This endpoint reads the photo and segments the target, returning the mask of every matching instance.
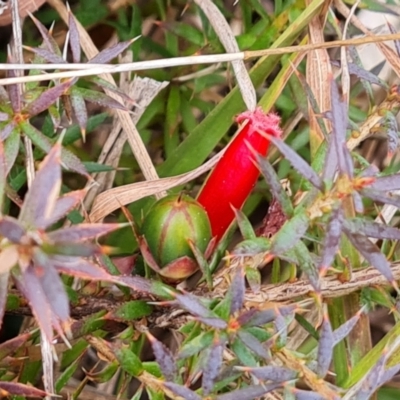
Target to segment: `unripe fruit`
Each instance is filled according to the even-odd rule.
[[[189,244],[191,242],[204,254],[211,239],[211,229],[207,214],[203,208],[197,201],[186,195],[170,195],[155,203],[145,218],[143,223],[141,232],[147,243],[150,252],[160,268],[164,267],[183,257],[188,257],[192,260],[196,260]]]

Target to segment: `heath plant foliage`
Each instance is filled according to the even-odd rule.
[[[381,30],[390,33],[393,47],[363,26],[356,13],[361,9],[399,15],[397,2],[358,1],[351,10],[345,1],[274,2],[253,0],[235,2],[198,0],[189,3],[178,1],[150,1],[142,5],[123,0],[116,6],[101,1],[71,2],[70,9],[57,0],[49,0],[45,7],[25,20],[22,29],[27,73],[22,74],[15,39],[3,56],[5,73],[0,80],[0,395],[18,398],[63,396],[79,399],[90,380],[92,395],[106,396],[130,399],[245,400],[270,398],[286,400],[395,399],[400,393],[394,382],[400,369],[398,210],[400,206],[400,184],[397,115],[400,109],[400,88],[379,76],[379,67],[367,71],[352,36],[361,32],[366,41],[372,39],[399,77],[400,37],[393,26],[385,23]],[[125,72],[110,78],[109,66],[126,61],[153,61],[134,78],[143,86],[131,88],[132,76]],[[119,38],[93,57],[92,27]],[[387,329],[379,340],[371,338],[378,309]],[[330,52],[318,45],[332,39],[350,38],[334,45]],[[207,66],[196,61],[200,56],[216,55],[216,62]],[[218,63],[218,55],[230,53],[236,56],[229,63]],[[285,52],[264,55],[264,50],[293,46]],[[176,60],[174,67],[160,69],[160,60]],[[151,87],[157,80],[165,87],[157,95]],[[101,195],[87,201],[94,188]],[[140,169],[150,161],[150,172]],[[98,220],[98,209],[107,220]],[[118,201],[119,211],[109,204]]]

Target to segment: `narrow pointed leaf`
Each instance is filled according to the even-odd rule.
[[[400,208],[400,196],[397,195],[389,192],[389,193],[363,188],[360,192],[363,196],[367,197],[377,202],[394,205],[395,207]]]
[[[70,96],[71,104],[72,107],[79,126],[84,137],[86,129],[88,118],[86,106],[86,104],[82,96],[79,91],[80,90],[74,90],[76,89],[72,87]]]
[[[0,329],[1,329],[7,301],[9,275],[9,274],[10,273],[2,273],[4,274],[0,274]]]
[[[7,139],[13,131],[14,130],[16,126],[14,122],[15,121],[10,121],[10,122],[6,124],[3,128],[0,128],[0,140],[3,141]]]
[[[123,98],[126,102],[132,104],[132,105],[136,104],[135,100],[130,97],[122,90],[118,87],[111,83],[103,79],[98,76],[93,76],[86,79],[88,80],[99,86],[104,89],[107,89],[117,94]]]
[[[50,152],[53,146],[51,142],[46,136],[31,125],[27,122],[23,122],[19,124],[19,125],[25,134],[31,139],[33,143],[46,153]],[[61,151],[61,160],[63,165],[70,170],[78,173],[87,177],[88,177],[87,171],[81,161],[72,153],[70,151],[63,148]]]
[[[304,243],[300,241],[296,245],[294,249],[294,253],[297,259],[297,263],[301,269],[306,275],[310,282],[316,292],[320,292],[321,288],[321,280],[319,276],[319,272],[309,251],[307,247]]]
[[[299,240],[303,237],[307,230],[309,225],[309,217],[304,213],[298,213],[284,224],[282,228],[278,231],[272,239],[271,244],[271,252],[276,255],[279,255],[289,250],[294,247]]]
[[[333,337],[334,345],[338,344],[343,339],[348,336],[351,331],[356,325],[360,319],[360,313],[358,313],[344,323],[338,328],[333,331]]]
[[[289,146],[281,139],[265,133],[262,135],[266,135],[271,142],[275,145],[285,158],[298,172],[314,186],[322,192],[324,187],[322,180],[318,175],[306,161],[298,155],[296,151]]]
[[[364,213],[364,206],[363,202],[362,197],[359,192],[355,191],[353,191],[352,196],[355,211],[360,214]]]
[[[175,294],[175,298],[179,305],[186,309],[187,311],[196,316],[207,318],[212,318],[217,316],[202,304],[199,298],[192,294],[188,293],[183,294]]]
[[[16,382],[12,382],[0,381],[0,390],[3,394],[8,393],[9,395],[18,396],[28,397],[43,398],[49,395],[45,391],[41,390],[29,385],[21,383]]]
[[[206,395],[210,394],[214,386],[215,381],[218,376],[220,370],[222,365],[223,357],[223,352],[225,348],[225,342],[219,338],[213,342],[203,369],[202,385],[203,393]]]
[[[16,159],[19,153],[20,147],[20,139],[21,137],[19,132],[15,128],[5,141],[4,146],[5,160],[4,160],[6,167],[5,174],[7,177],[9,173],[14,165]]]
[[[177,367],[173,356],[170,350],[162,343],[149,333],[146,333],[152,347],[156,360],[159,365],[164,376],[168,381],[173,381],[177,373]]]
[[[201,397],[194,392],[188,388],[177,384],[172,382],[163,382],[162,384],[169,390],[171,391],[178,396],[186,400],[202,400],[202,397]]]
[[[328,269],[331,265],[333,261],[339,246],[340,239],[342,231],[342,227],[344,219],[343,209],[339,206],[333,210],[327,228],[322,249],[322,258],[319,267],[319,271]]]
[[[357,234],[358,233],[370,237],[381,239],[400,240],[400,229],[380,223],[374,221],[370,221],[360,218],[355,218],[344,221],[347,230],[353,234]]]
[[[237,268],[235,275],[230,287],[231,296],[230,315],[232,315],[242,309],[244,301],[245,290],[245,286],[244,273],[243,268]]]
[[[70,192],[59,198],[56,201],[53,212],[50,217],[46,219],[44,229],[59,221],[59,220],[67,215],[67,213],[77,206],[83,199],[87,193],[86,189]]]
[[[48,340],[52,341],[53,336],[52,321],[52,310],[47,301],[47,298],[39,281],[33,271],[33,267],[29,266],[23,274],[14,276],[17,286],[20,291],[28,301],[37,322],[41,330]]]
[[[7,113],[1,112],[0,113],[0,122],[2,122],[6,121],[10,119],[10,117]]]
[[[334,79],[332,77],[331,84],[331,113],[332,131],[332,135],[335,146],[337,156],[339,171],[348,175],[349,177],[353,177],[353,172],[350,154],[346,145],[346,135],[348,119],[347,107],[345,102],[341,99],[337,85]]]
[[[271,247],[270,240],[266,238],[262,237],[258,237],[250,240],[245,240],[240,243],[236,246],[232,252],[233,255],[243,256],[247,256],[254,255],[260,253],[269,251]]]
[[[257,338],[250,333],[245,330],[239,330],[238,332],[238,336],[243,343],[252,351],[259,357],[265,359],[269,359],[270,357],[269,353],[268,352],[263,346]]]
[[[347,63],[348,70],[351,76],[352,75],[353,75],[362,80],[364,80],[372,84],[375,84],[385,89],[388,89],[388,85],[381,79],[373,73],[362,68],[356,64],[349,62],[351,63]],[[336,66],[340,67],[341,65],[340,61],[335,60],[330,62]]]
[[[241,234],[245,240],[251,240],[256,238],[256,235],[252,226],[252,225],[242,210],[232,207],[233,210],[235,214],[235,218],[237,222]]]
[[[346,229],[346,234],[355,248],[362,254],[364,258],[384,276],[391,284],[395,284],[394,278],[392,273],[390,264],[387,260],[385,256],[381,253],[380,249],[367,238],[364,236],[357,234],[353,234]]]
[[[266,157],[262,157],[258,154],[256,154],[256,160],[261,172],[269,186],[271,192],[273,196],[280,204],[284,213],[288,216],[291,216],[293,213],[293,207],[290,199],[286,192],[283,188],[278,176],[274,169]]]
[[[4,197],[6,192],[7,184],[7,173],[8,175],[7,166],[6,156],[5,152],[6,150],[2,141],[0,141],[0,216],[4,208],[3,207]]]
[[[46,46],[47,50],[51,51],[56,54],[60,56],[61,56],[61,52],[56,41],[52,36],[44,25],[35,17],[31,14],[30,16],[40,33],[43,39],[43,44]]]
[[[382,191],[386,191],[399,190],[400,188],[400,174],[391,174],[393,175],[389,175],[381,177],[378,177],[367,187],[373,190]]]
[[[37,98],[28,104],[25,110],[25,112],[29,114],[30,117],[34,116],[46,110],[62,96],[70,86],[74,83],[74,79],[70,79],[66,81],[51,88],[46,90]]]
[[[203,323],[213,328],[218,329],[226,329],[227,327],[227,322],[219,318],[213,317],[197,317],[198,320]]]
[[[394,366],[384,370],[384,372],[380,375],[378,383],[378,386],[380,386],[386,383],[391,381],[396,374],[400,371],[400,364],[398,364]]]
[[[65,64],[66,62],[61,56],[45,48],[35,48],[27,46],[23,47],[32,52],[43,59],[49,63],[58,64]]]
[[[75,90],[79,92],[82,97],[87,101],[93,103],[106,107],[128,111],[128,110],[124,105],[105,94],[98,91],[90,90],[91,89],[76,88]]]
[[[270,384],[268,385],[251,385],[241,389],[235,390],[229,393],[223,394],[216,397],[216,400],[253,400],[281,387],[281,384]]]
[[[326,397],[320,394],[313,391],[308,391],[297,389],[293,389],[293,392],[296,400],[326,400]]]
[[[319,377],[324,378],[327,373],[330,366],[332,360],[334,343],[334,338],[332,329],[327,312],[325,310],[321,327],[320,332],[320,337],[318,345],[317,362],[318,362],[317,369],[317,373]]]
[[[35,264],[32,270],[42,287],[48,303],[53,311],[54,316],[62,322],[66,322],[69,317],[69,301],[62,282],[59,275],[54,267],[52,266],[51,261],[45,254],[38,250],[34,255]]]
[[[385,117],[384,128],[386,132],[387,138],[388,152],[389,154],[393,154],[397,149],[399,145],[398,126],[396,118],[394,114],[390,112],[387,112]]]
[[[22,108],[22,103],[20,89],[19,85],[15,84],[12,84],[7,86],[8,96],[14,113],[20,113]],[[16,77],[16,74],[14,70],[8,70],[6,74],[8,78],[12,78]],[[13,60],[9,58],[9,63],[13,62]]]
[[[61,148],[59,144],[56,144],[40,165],[40,168],[36,175],[31,187],[25,197],[22,209],[21,210],[19,220],[28,228],[32,228],[39,229],[44,228],[46,219],[48,219],[52,213],[61,188],[61,175],[60,160]]]
[[[270,380],[277,383],[279,382],[283,382],[296,379],[298,373],[287,368],[277,366],[273,365],[261,367],[246,368],[246,371],[250,372],[253,375],[258,379],[264,381]]]
[[[68,275],[78,277],[82,279],[91,280],[100,280],[109,281],[113,279],[113,278],[110,274],[100,267],[86,260],[82,259],[78,259],[74,262],[63,261],[63,256],[51,257],[51,263],[58,271]]]
[[[2,216],[4,217],[0,217],[0,235],[7,238],[10,242],[15,243],[20,243],[22,238],[25,234],[25,230],[19,221],[11,217],[7,216]]]
[[[119,228],[124,225],[118,224],[111,224],[95,223],[91,224],[87,223],[88,224],[81,224],[61,229],[48,233],[48,237],[55,243],[64,242],[76,242],[83,241],[101,236],[108,233],[113,231]]]
[[[79,63],[81,58],[81,51],[80,40],[79,31],[76,23],[75,18],[71,11],[69,11],[68,14],[68,22],[70,38],[70,45],[72,56],[73,62],[75,63]]]
[[[115,44],[115,45],[103,50],[89,61],[89,63],[94,64],[98,63],[100,64],[107,63],[118,56],[120,54],[133,43],[134,39],[131,39],[131,40]]]

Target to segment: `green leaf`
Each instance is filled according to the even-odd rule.
[[[115,353],[117,358],[120,363],[122,369],[129,374],[135,377],[139,376],[143,371],[144,369],[139,357],[128,348],[119,348]]]
[[[144,317],[150,315],[153,309],[147,302],[139,300],[135,301],[130,301],[125,303],[121,306],[114,310],[108,314],[108,318],[113,319],[124,321],[130,321]]]

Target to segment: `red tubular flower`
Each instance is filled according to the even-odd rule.
[[[200,192],[197,200],[205,209],[209,217],[213,235],[220,239],[233,221],[235,216],[231,206],[240,209],[256,184],[260,172],[255,164],[251,148],[265,157],[269,146],[269,140],[258,132],[262,131],[275,136],[280,136],[281,131],[279,127],[280,117],[274,114],[265,114],[260,107],[253,111],[246,111],[237,116],[236,123],[246,122],[240,131],[235,137],[220,160],[211,172]]]

